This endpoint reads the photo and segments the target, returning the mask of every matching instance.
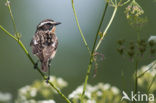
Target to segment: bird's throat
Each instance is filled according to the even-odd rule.
[[[56,27],[54,26],[51,31],[53,33],[55,33]]]

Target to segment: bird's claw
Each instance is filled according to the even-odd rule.
[[[37,69],[38,65],[38,63],[35,63],[34,65],[34,69]]]
[[[37,60],[37,61],[34,65],[34,69],[37,69],[39,60]]]
[[[48,84],[50,79],[49,75],[46,80],[47,85]]]

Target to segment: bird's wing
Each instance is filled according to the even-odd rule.
[[[44,37],[43,39],[43,33],[45,32],[39,31],[37,32],[36,32],[32,39],[30,43],[30,45],[32,48],[32,50],[33,54],[37,54],[36,55],[42,52],[43,47],[43,43],[44,39],[43,41]]]

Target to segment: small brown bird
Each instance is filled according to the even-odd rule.
[[[54,22],[53,20],[47,19],[42,21],[38,24],[35,34],[32,39],[30,43],[30,45],[32,48],[32,53],[36,55],[39,59],[41,63],[41,68],[43,72],[49,72],[48,74],[48,78],[49,80],[50,67],[50,63],[51,61],[54,57],[56,53],[56,51],[58,44],[58,40],[55,33],[56,28],[55,26],[62,23],[58,22]]]

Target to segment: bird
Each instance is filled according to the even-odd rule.
[[[55,22],[54,20],[50,19],[45,19],[47,20],[42,20],[37,26],[35,34],[30,42],[30,46],[32,47],[32,53],[39,58],[38,62],[34,64],[36,65],[34,67],[35,69],[37,64],[38,65],[39,60],[41,64],[41,71],[44,72],[48,72],[48,76],[47,80],[51,79],[50,78],[50,69],[51,61],[54,57],[56,53],[58,44],[58,39],[55,32],[56,28],[56,25],[62,24],[59,22]]]

